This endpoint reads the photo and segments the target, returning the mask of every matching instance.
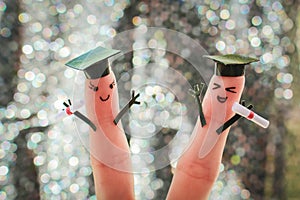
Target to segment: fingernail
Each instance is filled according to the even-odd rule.
[[[216,130],[212,130],[214,126],[210,126],[207,131],[206,134],[205,138],[203,142],[198,155],[199,159],[203,159],[204,158],[212,151],[218,140],[220,136],[216,133]]]

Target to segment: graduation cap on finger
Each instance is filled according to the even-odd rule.
[[[226,55],[220,55],[208,56],[204,56],[216,62],[215,67],[215,75],[220,76],[227,76],[231,77],[242,76],[245,74],[245,66],[253,62],[255,62],[259,61],[258,59],[250,57],[241,56],[241,55],[232,54],[228,54]]]
[[[109,74],[110,73],[110,69],[109,58],[121,52],[120,51],[120,50],[109,49],[105,48],[98,46],[100,47],[98,47],[87,52],[77,57],[66,63],[67,66],[84,72],[87,79],[97,79],[105,76]]]

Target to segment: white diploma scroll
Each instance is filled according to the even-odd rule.
[[[251,110],[250,110],[246,107],[243,106],[236,102],[235,102],[232,107],[232,111],[250,120],[264,128],[267,128],[269,125],[269,121],[265,119],[259,115],[255,113]]]

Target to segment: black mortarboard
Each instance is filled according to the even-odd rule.
[[[245,65],[249,64],[253,62],[257,62],[258,60],[259,59],[249,57],[245,57],[240,55],[233,54],[230,54],[226,55],[222,55],[208,56],[204,56],[216,62],[215,69],[215,75],[220,76],[228,76],[233,77],[240,76],[244,75],[245,71]]]
[[[110,73],[110,69],[108,59],[113,56],[119,53],[121,51],[112,49],[107,49],[102,47],[98,47],[96,48],[91,50],[81,55],[66,63],[66,65],[77,70],[85,71],[84,72],[85,74],[88,79],[95,79],[106,76]]]

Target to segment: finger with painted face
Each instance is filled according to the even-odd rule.
[[[119,113],[119,102],[116,78],[109,65],[108,59],[121,51],[98,47],[70,61],[66,65],[75,69],[84,71],[86,76],[85,87],[85,97],[87,116],[97,127],[96,131],[91,130],[90,139],[90,146],[91,162],[95,183],[95,187],[97,199],[134,199],[133,180],[133,176],[131,167],[130,152],[129,146],[121,124],[119,120],[126,111],[134,104],[140,103],[136,99],[139,95],[133,95],[133,100]],[[116,120],[117,115],[118,119]]]
[[[187,149],[180,158],[177,164],[167,198],[168,200],[181,199],[207,199],[214,183],[218,175],[219,169],[224,148],[229,130],[229,128],[225,129],[221,133],[217,133],[217,130],[232,119],[235,113],[231,109],[234,102],[239,102],[241,97],[245,82],[244,69],[246,65],[257,60],[252,58],[248,58],[236,55],[226,55],[222,56],[206,56],[215,61],[215,73],[212,77],[209,84],[205,95],[202,102],[202,111],[204,115],[206,123],[204,124],[198,119],[192,134],[193,142],[192,140]]]

